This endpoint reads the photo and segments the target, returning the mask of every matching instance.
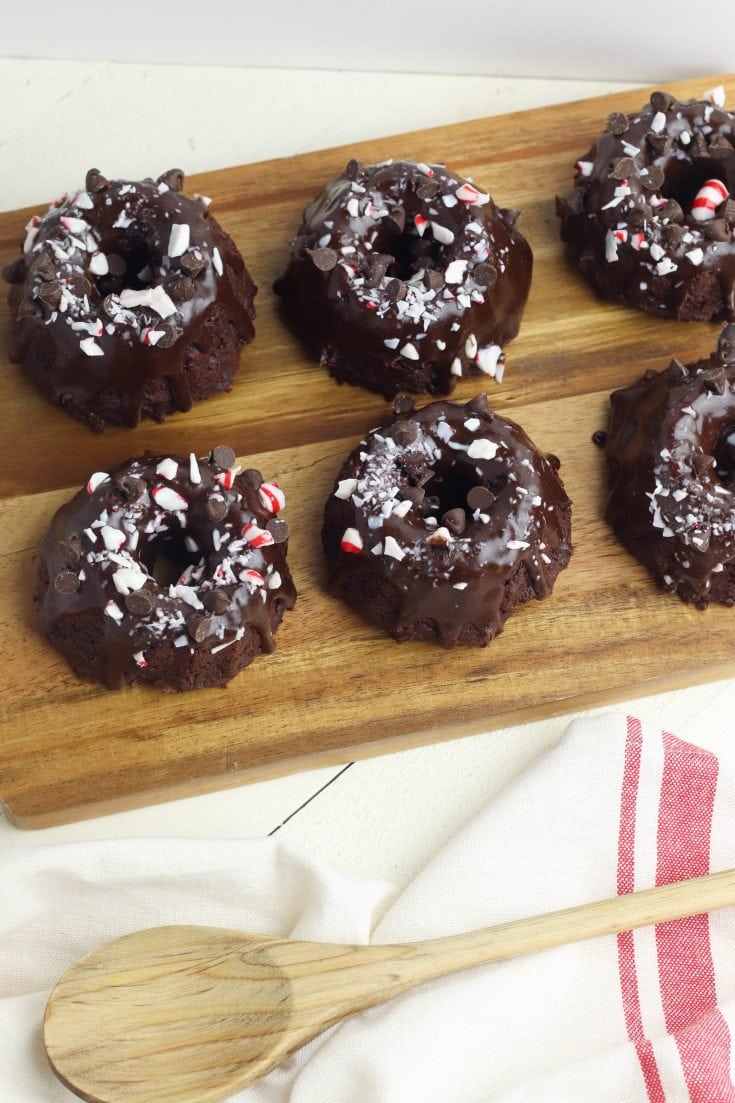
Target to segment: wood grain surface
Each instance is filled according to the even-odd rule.
[[[677,357],[686,362],[710,352],[718,327],[658,320],[598,300],[567,259],[558,237],[553,196],[571,189],[574,161],[586,151],[611,111],[639,109],[650,89],[435,129],[191,177],[186,188],[212,195],[214,212],[239,245],[259,287],[256,341],[244,351],[233,391],[155,425],[95,434],[45,401],[23,374],[7,361],[9,309],[0,306],[0,393],[2,400],[0,487],[0,798],[11,821],[22,827],[40,827],[399,748],[732,675],[733,611],[713,607],[704,614],[658,591],[641,567],[619,546],[603,520],[604,463],[590,436],[606,422],[608,392]],[[382,422],[390,408],[377,394],[337,384],[305,354],[280,321],[271,289],[306,203],[353,155],[368,162],[403,156],[444,163],[491,191],[498,204],[522,208],[520,227],[535,251],[534,283],[519,338],[509,347],[505,381],[487,384],[493,408],[520,421],[541,448],[560,455],[564,480],[574,502],[574,556],[549,599],[520,609],[489,648],[445,651],[429,644],[397,644],[324,593],[319,531],[324,501],[342,459],[365,430]],[[142,688],[115,692],[80,682],[37,630],[32,599],[36,548],[55,510],[95,471],[148,449],[202,453],[225,442],[285,488],[292,536],[289,557],[300,598],[278,633],[276,654],[261,658],[224,689],[173,696]],[[0,214],[0,264],[14,258],[29,211]],[[681,97],[697,96],[719,81],[735,97],[735,77],[705,78],[667,86]],[[483,388],[481,379],[461,382],[454,397],[464,401]],[[170,166],[151,165],[153,175]]]

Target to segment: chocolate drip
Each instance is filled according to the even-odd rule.
[[[326,506],[322,537],[330,571],[329,588],[399,639],[433,638],[450,647],[458,643],[486,643],[497,635],[513,606],[534,596],[544,597],[571,556],[569,500],[551,460],[538,452],[522,428],[475,403],[434,402],[420,410],[398,413],[388,425],[370,432],[343,465]],[[412,430],[411,443],[401,443],[405,426]],[[425,487],[426,497],[415,494],[420,483]],[[359,553],[344,549],[359,545]]]

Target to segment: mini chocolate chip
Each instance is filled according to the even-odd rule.
[[[608,432],[603,430],[596,430],[592,436],[592,441],[597,447],[604,448],[607,442],[608,436]]]
[[[652,218],[652,209],[649,204],[639,201],[631,211],[628,217],[629,224],[636,229],[640,229]]]
[[[666,156],[671,150],[673,143],[672,137],[668,134],[657,134],[653,132],[649,132],[646,136],[647,143],[653,151],[656,156]]]
[[[358,160],[353,158],[348,162],[342,176],[354,182],[358,177],[362,170],[361,164]]]
[[[236,458],[234,450],[230,447],[226,445],[219,445],[212,450],[211,457],[213,462],[223,470],[227,470],[234,466]]]
[[[561,466],[561,462],[559,457],[552,453],[549,453],[546,458],[550,465],[554,471],[558,471]]]
[[[490,264],[484,262],[476,265],[471,274],[476,283],[483,287],[491,287],[495,282],[497,278],[497,270]]]
[[[220,498],[210,498],[205,502],[204,511],[210,521],[214,522],[218,522],[222,520],[227,513],[227,504]]]
[[[725,371],[723,365],[714,365],[701,371],[700,375],[705,387],[708,392],[719,395],[724,394],[727,380]]]
[[[258,489],[264,481],[261,472],[256,469],[248,468],[241,473],[240,478],[249,486],[255,489]]]
[[[398,279],[394,278],[389,281],[386,287],[386,293],[390,301],[398,301],[404,299],[408,292],[405,283]]]
[[[384,254],[376,254],[370,257],[368,270],[365,279],[365,288],[372,288],[377,287],[381,282],[389,266],[394,263],[395,257]]]
[[[735,361],[735,323],[729,323],[722,331],[719,336],[717,350],[717,354],[720,360],[726,363],[730,363]]]
[[[200,274],[205,267],[205,259],[202,254],[197,251],[188,251],[183,254],[180,259],[180,267],[188,276],[195,277]]]
[[[658,165],[652,164],[647,171],[643,170],[640,175],[640,179],[643,187],[650,191],[656,191],[661,187],[664,181],[664,173],[662,168]]]
[[[121,309],[119,301],[113,294],[109,294],[103,299],[102,306],[106,314],[110,317],[114,317]]]
[[[176,168],[172,168],[159,176],[156,182],[166,184],[171,191],[179,192],[182,190],[184,181],[184,172],[180,169]]]
[[[708,475],[716,465],[716,461],[714,457],[710,455],[702,453],[696,453],[691,458],[691,465],[694,475],[698,478]]]
[[[608,175],[609,178],[619,180],[628,179],[635,171],[635,164],[632,157],[620,157],[613,161],[611,170]]]
[[[406,214],[404,209],[400,208],[395,208],[386,216],[385,221],[393,222],[399,233],[404,232],[406,221]]]
[[[46,281],[52,280],[56,278],[56,270],[50,256],[46,253],[41,253],[31,266],[30,270],[32,275]]]
[[[117,277],[125,275],[127,271],[127,266],[123,257],[115,253],[107,253],[107,259],[109,274],[112,276]]]
[[[55,575],[54,582],[54,587],[59,593],[68,595],[76,592],[80,586],[80,580],[77,574],[69,570],[62,570]]]
[[[436,181],[430,180],[422,180],[418,186],[416,192],[417,197],[422,200],[429,200],[435,197],[440,190],[439,185]]]
[[[222,590],[212,590],[202,597],[203,604],[208,611],[216,615],[220,615],[227,611],[230,606],[231,602],[228,596]]]
[[[153,609],[155,604],[152,594],[144,588],[139,590],[130,592],[125,598],[125,604],[127,609],[132,613],[139,615],[148,615]]]
[[[168,292],[170,296],[175,303],[183,303],[191,300],[195,293],[195,285],[193,281],[190,277],[185,276],[174,280],[168,286]]]
[[[189,634],[194,641],[201,644],[213,631],[215,626],[214,617],[195,614],[190,616],[187,622],[187,627]]]
[[[434,513],[439,508],[440,500],[438,496],[430,495],[432,496],[425,496],[421,504],[421,511],[423,515],[428,516]]]
[[[614,135],[619,136],[623,134],[628,128],[628,121],[627,116],[619,112],[613,112],[607,117],[606,124],[606,129]]]
[[[724,207],[722,207],[721,212],[726,221],[729,223],[735,222],[735,200],[728,198],[725,202]]]
[[[415,404],[412,398],[406,394],[398,394],[393,400],[392,407],[395,414],[411,413],[415,411]]]
[[[26,296],[21,301],[19,305],[15,316],[17,320],[29,319],[39,317],[41,313],[40,308]]]
[[[76,562],[81,558],[82,550],[81,540],[77,533],[73,533],[68,537],[59,541],[58,552],[61,556],[69,562]]]
[[[685,228],[680,225],[671,223],[663,228],[663,232],[667,245],[675,247],[680,244],[685,232]]]
[[[18,284],[22,283],[25,277],[26,269],[25,260],[21,257],[8,264],[3,267],[2,272],[3,279],[10,284]],[[44,258],[48,260],[47,256],[43,254]]]
[[[445,282],[442,273],[439,272],[433,269],[425,269],[423,279],[427,289],[436,291],[443,287]]]
[[[467,520],[464,509],[460,508],[455,508],[448,511],[442,516],[441,521],[454,535],[460,535],[465,531]]]
[[[696,157],[702,157],[707,155],[708,151],[707,143],[705,137],[700,131],[696,131],[688,149],[689,155]]]
[[[155,324],[155,331],[161,334],[156,343],[155,347],[166,349],[173,346],[181,335],[181,330],[169,322]]]
[[[418,433],[418,429],[414,422],[408,421],[400,421],[392,427],[392,437],[399,445],[404,447],[410,445],[417,439]]]
[[[669,199],[658,208],[657,212],[660,218],[667,220],[672,223],[681,224],[684,220],[684,213],[679,203],[674,199]]]
[[[673,358],[666,369],[666,377],[669,382],[674,383],[680,382],[688,378],[688,371],[687,367],[675,358]]]
[[[91,283],[87,278],[81,275],[74,275],[66,280],[66,287],[73,296],[80,299],[91,294]]]
[[[709,142],[709,155],[716,158],[730,158],[733,154],[733,146],[722,133],[716,133]]]
[[[38,288],[36,292],[37,297],[53,310],[58,307],[61,299],[62,291],[61,284],[57,281],[49,281],[51,282],[42,283]]]
[[[705,237],[709,239],[722,242],[729,241],[731,237],[731,232],[727,223],[722,217],[713,221],[704,223],[703,230]]]
[[[465,410],[486,415],[490,413],[487,395],[482,393],[465,403]]]
[[[273,518],[267,522],[266,528],[270,533],[273,538],[275,544],[283,543],[288,539],[289,529],[287,522],[279,518]]]
[[[127,501],[133,501],[140,497],[146,490],[146,484],[144,480],[135,476],[125,475],[116,480],[117,487]]]
[[[491,491],[482,485],[477,485],[469,490],[466,499],[468,507],[473,511],[478,510],[484,512],[491,507],[495,499],[495,497]]]
[[[675,97],[669,93],[661,90],[657,90],[652,93],[650,99],[651,106],[654,112],[662,112],[666,113],[675,102]]]
[[[306,252],[310,257],[315,266],[319,271],[326,272],[333,270],[337,264],[338,260],[338,255],[336,251],[328,247],[322,247],[313,250],[307,249]]]
[[[419,507],[422,503],[425,497],[425,490],[419,487],[405,486],[400,489],[400,494],[401,498],[410,501],[414,507]]]
[[[108,187],[110,183],[105,176],[96,168],[92,168],[86,173],[85,188],[86,192],[96,193]]]

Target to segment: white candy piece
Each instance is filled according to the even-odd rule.
[[[478,343],[475,335],[470,333],[465,343],[465,354],[470,360],[474,360],[478,351]]]
[[[89,210],[93,209],[94,203],[89,194],[85,191],[81,191],[76,196],[72,205],[80,209]]]
[[[507,542],[507,548],[511,550],[520,550],[528,548],[530,545],[527,541],[512,539]]]
[[[656,134],[660,134],[666,123],[666,116],[664,112],[658,111],[654,116],[651,122],[651,130]]]
[[[384,555],[391,557],[400,562],[405,557],[406,553],[392,536],[388,535],[385,539],[384,544]]]
[[[90,357],[104,356],[104,351],[96,342],[93,337],[89,337],[80,341],[80,350]]]
[[[197,459],[194,453],[192,452],[189,459],[190,481],[194,484],[201,484],[201,475]]]
[[[348,500],[356,489],[358,481],[355,477],[350,479],[340,480],[334,494],[338,498],[344,500]]]
[[[401,348],[400,353],[404,358],[416,361],[420,359],[419,354],[414,345],[410,343],[407,343]]]
[[[61,216],[59,221],[71,234],[83,234],[90,229],[89,224],[83,219],[66,216]]]
[[[456,284],[462,282],[466,271],[468,262],[465,260],[452,260],[445,270],[445,280],[447,284]]]
[[[385,339],[384,344],[388,349],[393,350],[397,349],[400,342],[398,338],[393,338],[389,339]]]
[[[501,351],[500,346],[495,345],[491,345],[478,350],[476,361],[478,366],[482,372],[492,377],[496,375],[496,370]]]
[[[171,257],[179,257],[188,249],[190,240],[190,228],[188,224],[180,224],[174,223],[171,227],[167,250],[167,254]]]
[[[478,438],[471,443],[467,453],[470,458],[477,459],[493,459],[496,455],[498,451],[498,444],[485,438]]]
[[[122,620],[124,615],[122,611],[119,607],[113,600],[109,600],[105,607],[105,614],[109,616],[114,620],[118,622]]]
[[[141,290],[124,289],[120,292],[119,299],[121,306],[127,309],[142,306],[147,306],[153,309],[163,318],[167,318],[176,312],[176,306],[160,285],[153,288],[148,288]]]
[[[218,275],[222,276],[223,272],[223,264],[219,250],[216,246],[213,250],[212,257],[214,267]]]
[[[450,374],[460,377],[462,376],[462,364],[459,358],[455,358],[452,362],[450,366]]]
[[[100,530],[100,534],[107,550],[113,551],[117,551],[125,544],[126,540],[125,533],[121,530],[105,524]]]
[[[704,92],[703,98],[718,107],[723,108],[726,100],[726,94],[723,85],[719,85],[714,88]]]
[[[704,251],[700,248],[695,248],[685,253],[685,255],[694,266],[700,266],[704,258]]]
[[[447,228],[433,221],[432,220],[431,226],[434,239],[443,244],[451,244],[455,241],[455,236],[453,232]]]
[[[453,538],[447,527],[441,526],[426,538],[426,543],[429,545],[447,545],[453,542]]]
[[[476,188],[470,184],[465,182],[455,191],[455,196],[462,201],[472,206],[481,206],[489,202],[489,194],[481,192]]]
[[[105,472],[95,472],[90,478],[87,484],[87,490],[91,496],[99,486],[110,478],[109,474]]]
[[[131,592],[140,590],[145,584],[149,577],[142,571],[135,567],[120,567],[113,575],[113,582],[117,591],[125,597]]]

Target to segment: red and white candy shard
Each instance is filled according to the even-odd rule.
[[[89,224],[83,219],[66,216],[61,216],[59,221],[71,234],[83,234],[90,229]]]
[[[107,550],[116,551],[120,549],[126,542],[126,534],[121,530],[105,524],[100,530],[100,534]]]
[[[426,163],[418,162],[416,168],[425,175],[431,177],[434,175],[434,169]]]
[[[264,577],[256,570],[250,568],[242,571],[239,575],[240,580],[258,586],[262,586],[264,583]]]
[[[263,482],[259,488],[258,494],[264,508],[273,513],[277,513],[285,507],[285,494],[277,484],[273,482]]]
[[[414,218],[414,223],[419,236],[423,236],[428,224],[428,220],[418,213]]]
[[[119,296],[120,303],[123,308],[149,307],[156,311],[164,319],[176,313],[176,306],[161,285],[141,290],[123,289]]]
[[[90,478],[87,484],[87,490],[90,495],[94,493],[99,486],[110,478],[109,474],[105,472],[95,472]]]
[[[152,347],[156,345],[164,335],[165,331],[161,330],[156,330],[152,327],[145,327],[142,333],[142,344]]]
[[[342,537],[340,545],[343,552],[357,554],[361,552],[363,548],[363,539],[359,532],[354,528],[347,528]]]
[[[584,177],[590,177],[593,167],[593,162],[580,160],[576,162],[576,167],[579,173]]]
[[[160,475],[169,480],[173,480],[176,476],[178,472],[178,464],[173,458],[163,458],[158,464],[156,468],[156,474]]]
[[[712,178],[706,181],[699,190],[692,203],[691,214],[696,221],[708,221],[714,218],[716,208],[728,198],[729,192],[721,180]]]
[[[456,197],[462,201],[472,206],[480,206],[489,202],[489,194],[480,192],[479,190],[469,183],[463,183],[455,192]]]
[[[144,656],[144,652],[142,650],[135,653],[133,657],[137,665],[142,668],[148,666],[148,663]]]
[[[173,488],[160,485],[155,487],[151,490],[151,494],[158,506],[163,509],[169,511],[187,510],[189,504],[186,499]]]
[[[274,538],[270,532],[259,527],[253,522],[245,525],[242,530],[242,534],[246,541],[255,549],[274,544]]]
[[[123,618],[123,613],[114,600],[108,600],[104,612],[114,620],[120,622]]]

